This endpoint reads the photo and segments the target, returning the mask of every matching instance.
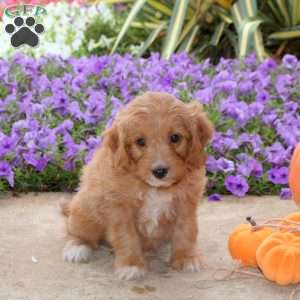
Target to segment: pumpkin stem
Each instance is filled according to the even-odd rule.
[[[246,219],[252,226],[256,226],[258,224],[251,218],[253,217],[250,216],[246,217]]]

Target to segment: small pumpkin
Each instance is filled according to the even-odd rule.
[[[277,231],[279,232],[275,232],[266,238],[257,249],[256,257],[258,265],[267,279],[275,282],[280,285],[296,284],[300,282],[300,238],[294,234],[287,232]]]
[[[299,180],[300,176],[300,143],[299,143],[294,150],[290,163],[289,170],[289,178],[288,178],[293,200],[298,204],[300,204],[300,184]]]
[[[270,228],[264,228],[253,230],[256,225],[255,221],[251,217],[247,217],[248,224],[241,224],[236,227],[232,232],[229,237],[228,245],[229,251],[233,259],[239,260],[244,266],[250,266],[255,267],[257,266],[256,257],[256,251],[258,247],[266,237],[267,237],[274,231]]]

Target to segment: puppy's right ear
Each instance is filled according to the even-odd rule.
[[[112,152],[113,156],[113,166],[118,169],[123,170],[127,170],[129,166],[130,162],[128,154],[126,149],[124,132],[118,124],[114,123],[111,127],[104,132],[104,145],[110,148]]]

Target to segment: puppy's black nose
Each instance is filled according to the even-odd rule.
[[[160,179],[164,178],[167,174],[168,172],[168,168],[160,167],[158,167],[154,169],[153,168],[152,172],[155,177],[159,179]]]

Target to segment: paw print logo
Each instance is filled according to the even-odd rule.
[[[35,24],[35,19],[32,17],[27,17],[25,22],[24,24],[24,20],[22,17],[18,16],[18,17],[14,18],[14,24],[7,24],[5,27],[5,31],[10,34],[12,34],[11,39],[11,43],[13,47],[18,47],[24,44],[26,44],[32,47],[34,47],[38,45],[39,41],[39,37],[38,35],[44,32],[44,26],[41,24]]]

